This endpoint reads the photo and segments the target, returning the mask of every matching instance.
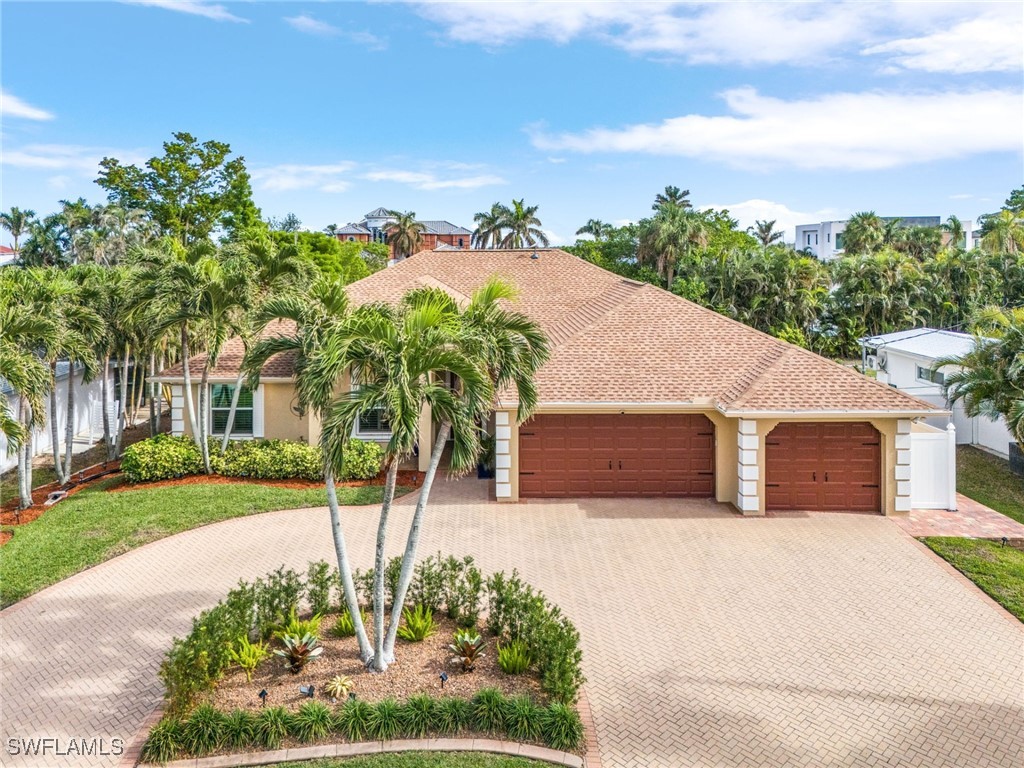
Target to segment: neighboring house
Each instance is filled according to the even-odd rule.
[[[18,252],[8,246],[0,245],[0,267],[10,266],[16,264],[18,259]]]
[[[828,261],[839,257],[844,250],[843,233],[846,228],[847,220],[798,225],[796,227],[795,249],[806,250],[814,254],[819,260]],[[937,227],[941,226],[941,218],[937,216],[920,216],[918,217],[881,217],[882,222],[899,220],[901,226],[908,227],[916,226]],[[961,244],[962,247],[974,242],[971,236],[973,225],[972,221],[964,221],[963,225],[966,233],[966,242]]]
[[[359,242],[387,242],[387,231],[394,218],[387,209],[380,207],[365,215],[364,219],[357,223],[350,223],[336,230],[335,235],[339,240]],[[421,250],[433,250],[443,246],[460,249],[471,247],[472,231],[443,220],[426,220],[419,222],[423,227]]]
[[[944,366],[935,371],[935,363],[942,358],[961,356],[971,351],[976,339],[970,334],[952,331],[919,328],[863,339],[865,370],[875,371],[879,381],[942,408],[949,408],[943,389],[946,375],[958,369],[954,366]],[[1009,445],[1014,440],[1003,419],[992,420],[986,416],[970,417],[966,415],[963,403],[959,402],[952,406],[952,422],[955,427],[957,443],[975,445],[1007,458],[1009,454]],[[938,417],[925,420],[932,425],[945,428],[947,418]]]
[[[74,428],[74,443],[83,446],[91,445],[102,438],[104,411],[111,415],[117,411],[113,400],[105,410],[102,400],[102,382],[99,375],[88,384],[83,383],[83,370],[80,365],[74,367],[75,385]],[[67,362],[59,362],[57,368],[57,412],[59,445],[63,450],[66,431],[67,397],[67,379],[70,367]],[[32,437],[33,455],[52,453],[52,442],[50,400],[48,395],[45,399],[46,426],[34,428]],[[6,440],[0,433],[0,472],[17,466],[17,455],[9,452]],[[17,415],[20,407],[20,397],[0,378],[0,385],[7,396],[11,413]],[[112,371],[108,383],[108,391],[113,398],[116,386],[116,377]]]
[[[520,294],[512,306],[540,323],[551,341],[551,360],[537,373],[538,407],[535,417],[521,426],[515,424],[516,394],[504,392],[497,400],[491,427],[496,439],[496,476],[491,489],[497,501],[557,497],[699,497],[730,503],[746,515],[760,515],[772,510],[832,510],[898,513],[911,509],[911,435],[915,421],[936,415],[937,408],[803,349],[784,342],[648,284],[627,280],[558,249],[476,250],[471,257],[457,251],[427,251],[350,285],[347,290],[354,304],[397,300],[410,290],[426,286],[441,288],[462,303],[491,275],[515,284]],[[319,441],[320,425],[313,414],[299,412],[292,378],[294,359],[282,354],[268,361],[259,389],[246,399],[245,436]],[[243,349],[237,339],[229,342],[211,376],[214,403],[228,403]],[[172,387],[173,430],[184,433],[181,366],[164,371],[158,379]],[[354,428],[357,437],[385,441],[388,424],[371,412]],[[432,425],[429,411],[421,415],[421,446],[431,445]],[[198,355],[190,365],[198,379],[204,360]],[[420,450],[419,463],[424,469],[429,451]],[[268,332],[289,332],[283,323]]]

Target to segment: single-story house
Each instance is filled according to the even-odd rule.
[[[943,389],[946,376],[957,370],[957,366],[934,367],[937,361],[944,358],[964,356],[974,348],[975,337],[966,333],[924,327],[875,336],[861,340],[866,371],[874,371],[878,381],[944,409],[950,408]],[[951,408],[957,443],[979,446],[1006,459],[1014,439],[1004,420],[1000,418],[993,420],[986,416],[968,417],[962,402],[956,402]],[[945,428],[948,417],[939,416],[924,420],[929,424]]]
[[[539,323],[550,337],[551,359],[537,374],[538,405],[535,416],[521,426],[515,423],[516,403],[506,398],[495,403],[496,473],[491,493],[499,503],[531,498],[643,496],[713,498],[733,505],[745,515],[762,515],[771,510],[832,510],[893,514],[911,510],[911,435],[916,421],[941,413],[936,406],[650,285],[628,280],[558,249],[426,251],[348,286],[352,302],[396,301],[409,290],[425,286],[440,287],[458,300],[467,299],[484,280],[495,275],[514,283],[520,293],[513,306]],[[316,415],[300,412],[292,382],[293,360],[281,354],[267,363],[258,391],[246,395],[238,429],[247,435],[315,441],[320,437]],[[212,423],[221,427],[243,351],[238,339],[230,341],[211,375]],[[185,432],[180,364],[158,377],[172,387],[172,425],[175,432]],[[359,437],[386,439],[387,425],[369,413],[354,430]],[[428,411],[421,416],[422,445],[429,445],[432,422]],[[197,380],[204,360],[199,355],[190,364]],[[271,333],[289,332],[283,325],[267,329]]]

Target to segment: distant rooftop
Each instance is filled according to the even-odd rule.
[[[950,356],[961,356],[971,351],[974,347],[976,337],[967,333],[946,330],[925,328],[916,328],[867,338],[862,341],[864,346],[898,351],[933,360]]]

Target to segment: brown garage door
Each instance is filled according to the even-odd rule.
[[[627,415],[623,414],[579,415],[555,415],[541,414],[520,428],[519,465],[520,497],[644,497],[659,496],[682,497],[708,497],[714,495],[714,426],[705,416],[698,414]]]
[[[881,512],[880,472],[881,450],[879,433],[868,423],[794,423],[780,423],[766,438],[766,469],[765,484],[767,509]]]

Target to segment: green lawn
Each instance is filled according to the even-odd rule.
[[[1011,472],[1007,461],[970,446],[961,446],[957,453],[957,491],[1019,522],[1024,523],[1024,479]]]
[[[1012,614],[1024,623],[1024,552],[1010,547],[1003,547],[998,542],[952,537],[931,537],[923,539],[925,544],[955,567]]]
[[[410,752],[404,753],[383,754],[345,759],[327,758],[302,762],[291,762],[272,765],[267,768],[541,768],[550,764],[524,758],[483,753],[444,753]]]
[[[141,488],[120,492],[104,492],[115,480],[111,479],[79,493],[57,505],[33,522],[15,528],[15,537],[0,549],[0,606],[8,605],[84,569],[151,541],[205,524],[236,517],[274,510],[327,505],[324,489],[294,490],[259,484],[204,484]],[[341,505],[380,504],[382,488],[378,486],[337,489]],[[398,488],[398,495],[410,489]]]

